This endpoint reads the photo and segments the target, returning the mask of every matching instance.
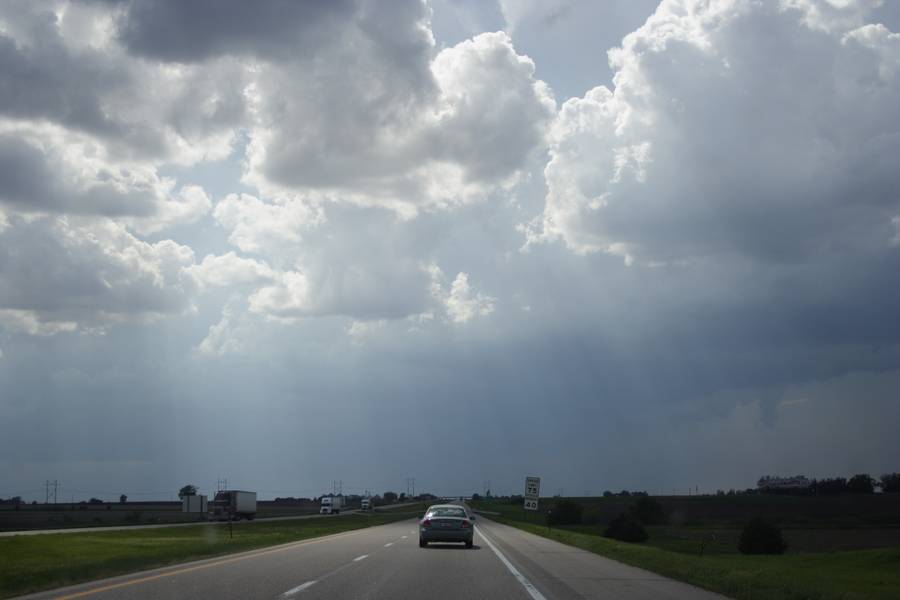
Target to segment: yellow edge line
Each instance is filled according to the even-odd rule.
[[[291,543],[275,548],[215,561],[185,568],[108,585],[62,596],[55,597],[55,600],[67,600],[84,597],[103,592],[164,578],[214,567],[224,564],[230,563],[275,553],[336,538],[358,533],[359,529],[317,538]]]

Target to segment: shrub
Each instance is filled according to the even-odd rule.
[[[812,484],[817,494],[829,494],[842,493],[847,491],[847,480],[844,478],[831,478],[829,479],[824,479],[816,481]]]
[[[645,542],[649,537],[646,531],[642,525],[637,519],[630,515],[623,513],[610,522],[603,535],[606,537],[625,542],[638,543]]]
[[[661,504],[655,499],[648,496],[643,496],[631,507],[630,511],[633,516],[645,525],[653,525],[665,523],[666,518],[664,510]]]
[[[881,476],[881,488],[883,493],[900,493],[900,473],[892,473],[890,474],[885,474]]]
[[[548,525],[566,525],[581,524],[583,507],[579,504],[570,500],[559,500],[552,507],[548,515]]]
[[[761,517],[757,517],[745,526],[741,534],[738,546],[739,551],[744,554],[784,554],[787,546],[778,527],[766,521]]]
[[[872,494],[874,491],[876,480],[867,474],[857,474],[850,478],[847,483],[847,491],[854,493],[859,493]]]

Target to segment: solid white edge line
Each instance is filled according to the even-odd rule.
[[[501,561],[525,589],[534,600],[546,600],[545,596],[518,570],[482,532],[479,527],[474,529],[493,551]]]
[[[281,597],[289,597],[295,594],[308,588],[318,581],[312,580],[314,581],[309,581],[295,587],[283,593]]]
[[[357,562],[362,560],[368,557],[369,555],[367,554],[365,554],[353,559],[353,562]]]

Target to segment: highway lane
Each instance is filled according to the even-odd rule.
[[[414,519],[286,545],[135,574],[29,596],[30,600],[87,598],[99,600],[204,599],[212,597],[226,600],[256,598],[295,600],[334,598],[486,598],[509,600],[591,598],[710,600],[723,597],[480,518],[477,522],[475,548],[468,550],[461,545],[435,545],[420,550]]]

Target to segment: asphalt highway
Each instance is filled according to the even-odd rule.
[[[626,600],[663,599],[709,600],[723,597],[481,518],[476,525],[475,547],[467,551],[462,544],[435,544],[423,549],[418,548],[417,521],[411,520],[238,554],[129,575],[27,596],[31,600],[88,598],[93,600],[208,599],[242,600],[255,598],[289,600],[352,598],[448,598],[525,599],[613,598]]]

